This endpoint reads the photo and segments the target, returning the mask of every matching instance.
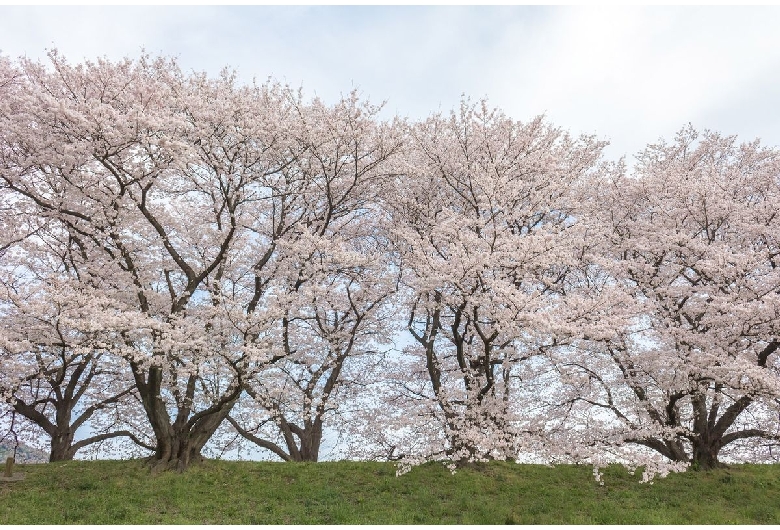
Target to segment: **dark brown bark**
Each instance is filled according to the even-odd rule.
[[[693,443],[693,453],[690,461],[692,469],[696,470],[705,471],[726,466],[718,461],[718,454],[721,448],[720,438],[716,440],[710,441],[705,441],[699,440]]]
[[[45,374],[40,380],[45,381],[46,395],[38,399],[31,399],[24,401],[18,398],[14,404],[14,411],[42,429],[50,438],[49,462],[72,460],[79,450],[93,443],[107,439],[122,436],[128,437],[140,446],[146,446],[137,437],[128,431],[121,431],[104,433],[74,442],[75,434],[79,427],[87,423],[94,414],[100,410],[116,403],[132,392],[133,388],[129,387],[101,401],[95,402],[85,409],[74,419],[73,412],[97,375],[95,360],[90,355],[86,359],[69,363],[52,373]]]
[[[282,417],[276,421],[284,439],[286,450],[277,444],[268,440],[259,437],[244,428],[232,417],[228,416],[227,419],[241,436],[262,448],[269,450],[285,461],[306,462],[318,462],[322,439],[323,425],[322,420],[310,422],[302,428],[297,425],[289,423]]]
[[[207,408],[196,412],[192,408],[195,392],[196,375],[189,376],[184,398],[177,403],[177,415],[171,419],[161,392],[162,372],[161,368],[151,367],[146,373],[137,364],[131,364],[146,415],[157,439],[154,453],[148,460],[153,469],[184,471],[190,464],[202,461],[202,449],[220,425],[227,417],[240,396],[241,386],[239,381],[219,399]]]
[[[49,462],[68,461],[73,459],[78,449],[73,447],[73,432],[68,430],[62,430],[51,437],[50,448]]]

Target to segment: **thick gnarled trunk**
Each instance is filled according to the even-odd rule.
[[[59,432],[51,437],[49,462],[68,461],[73,460],[76,453],[77,449],[73,444],[74,437],[74,433],[68,430],[68,431]]]
[[[718,460],[718,454],[720,450],[720,443],[710,443],[706,444],[702,443],[694,444],[694,446],[691,461],[691,467],[695,470],[706,471],[726,466]]]
[[[313,426],[301,440],[300,451],[300,460],[303,461],[317,462],[318,460],[322,436],[322,427],[321,424],[318,426]]]
[[[166,437],[158,438],[155,453],[150,457],[149,462],[152,467],[156,469],[174,469],[180,471],[185,470],[190,464],[199,462],[202,458],[201,453],[204,444],[198,443],[190,433],[182,432],[178,432]]]
[[[194,399],[196,376],[189,376],[185,397],[177,406],[175,420],[171,418],[161,393],[162,370],[158,368],[151,368],[148,373],[148,379],[144,380],[144,373],[134,364],[133,369],[147,417],[155,435],[156,443],[153,455],[148,460],[153,469],[172,469],[183,471],[191,464],[202,460],[202,449],[220,425],[227,417],[237,401],[241,391],[240,385],[236,384],[228,392],[206,409],[194,412],[192,406]]]
[[[199,462],[203,459],[201,454],[204,447],[222,422],[228,415],[237,400],[233,399],[214,407],[207,412],[195,414],[187,421],[176,421],[172,423],[166,418],[167,414],[149,416],[157,439],[154,454],[148,459],[151,466],[156,469],[174,469],[182,472],[191,464]]]

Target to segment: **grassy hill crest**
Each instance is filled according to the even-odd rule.
[[[741,465],[717,471],[674,474],[650,484],[639,484],[639,475],[630,475],[620,466],[605,469],[603,487],[595,481],[589,466],[558,466],[554,468],[499,462],[476,465],[452,474],[440,464],[427,464],[397,478],[394,464],[370,462],[287,463],[207,461],[182,473],[152,473],[139,461],[77,461],[17,466],[28,476],[19,483],[0,483],[0,524],[439,524],[716,524],[721,523],[759,524],[780,523],[780,465]]]

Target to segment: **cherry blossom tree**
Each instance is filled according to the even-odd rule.
[[[22,201],[16,201],[13,209],[17,215],[4,219],[13,228],[10,233],[27,235],[7,245],[0,256],[0,348],[3,369],[0,375],[0,395],[8,407],[7,412],[13,424],[33,431],[29,442],[36,446],[38,438],[48,438],[49,461],[71,460],[79,449],[113,438],[126,437],[148,449],[148,442],[141,441],[143,434],[125,428],[137,405],[133,382],[116,358],[103,348],[106,343],[98,337],[107,330],[92,320],[93,313],[114,313],[110,299],[78,282],[80,270],[72,258],[73,248],[67,244],[67,236],[38,218],[26,215]],[[77,432],[81,429],[91,433],[86,436]],[[57,236],[65,236],[64,242]]]
[[[130,313],[141,315],[145,321],[113,346],[125,356],[156,439],[155,460],[162,465],[188,466],[239,397],[248,365],[267,360],[258,333],[244,343],[235,342],[235,326],[221,322],[237,310],[236,304],[221,303],[229,265],[248,266],[238,258],[239,250],[247,256],[258,248],[250,242],[260,227],[253,207],[267,195],[266,179],[296,155],[288,143],[281,142],[284,109],[291,109],[289,92],[279,86],[236,87],[233,77],[226,72],[214,81],[203,75],[184,76],[173,61],[143,59],[112,64],[105,60],[72,67],[54,52],[50,55],[53,69],[21,59],[21,77],[15,81],[3,113],[4,145],[2,176],[6,188],[38,206],[40,216],[53,220],[68,232],[83,261],[85,277]],[[244,316],[254,311],[262,294],[259,287]],[[258,277],[266,250],[253,257]],[[262,316],[250,325],[262,327]]]
[[[367,218],[373,196],[379,192],[380,164],[399,147],[372,121],[378,110],[350,95],[332,110],[317,101],[307,105],[300,94],[276,84],[239,86],[227,70],[216,80],[202,74],[184,75],[173,60],[144,58],[113,63],[104,60],[72,67],[55,52],[49,55],[53,69],[21,59],[18,73],[8,85],[2,125],[4,129],[2,178],[5,189],[35,208],[39,217],[55,224],[67,234],[83,269],[81,281],[106,293],[136,325],[117,335],[111,349],[126,360],[156,440],[155,464],[183,468],[199,457],[201,450],[232,409],[254,374],[293,352],[284,348],[291,323],[305,305],[297,293],[312,273],[324,268],[323,260],[334,262],[342,280],[365,266],[364,244],[377,234],[354,229]],[[345,289],[356,305],[364,304],[358,293],[374,292],[368,288],[347,289],[340,278],[330,282],[334,293]],[[317,280],[315,289],[301,296],[318,305],[328,284]],[[355,333],[363,333],[371,303],[359,307]],[[308,315],[326,317],[315,304]],[[337,357],[352,346],[339,344]],[[327,334],[342,333],[338,323]],[[336,240],[350,242],[350,250]]]
[[[101,333],[89,322],[80,321],[86,307],[86,317],[89,321],[93,310],[111,311],[110,302],[95,293],[70,293],[66,299],[51,297],[41,298],[43,291],[37,287],[34,294],[5,285],[4,291],[13,308],[3,313],[0,353],[4,368],[0,384],[0,389],[10,407],[10,412],[33,427],[32,444],[42,433],[48,440],[49,461],[71,460],[78,451],[96,443],[119,437],[128,438],[145,449],[153,449],[145,434],[129,427],[129,418],[137,415],[139,406],[134,385],[127,373],[110,352],[100,348],[95,337]],[[79,429],[87,429],[88,435],[79,434]]]
[[[212,436],[239,436],[287,460],[318,460],[325,432],[360,433],[361,455],[377,454],[411,463],[438,458],[455,463],[529,453],[597,464],[616,459],[662,472],[689,464],[708,469],[759,441],[769,451],[780,441],[778,358],[780,156],[777,151],[708,132],[682,131],[673,143],[648,146],[632,172],[600,161],[603,144],[592,137],[573,138],[539,118],[520,124],[481,102],[413,124],[380,121],[380,109],[349,93],[331,106],[274,82],[242,85],[229,70],[216,77],[182,71],[174,60],[160,58],[71,64],[54,51],[48,64],[0,58],[0,289],[0,391],[7,407],[52,438],[51,459],[69,458],[91,443],[125,437],[153,450],[152,465],[182,469],[198,459]],[[383,356],[393,339],[405,343],[402,353]]]
[[[632,176],[621,169],[594,183],[590,218],[603,226],[601,258],[592,260],[605,280],[600,284],[618,287],[623,293],[621,324],[613,318],[611,336],[602,332],[582,335],[587,340],[558,360],[571,395],[570,402],[588,416],[589,439],[600,439],[603,447],[645,447],[667,461],[708,469],[720,465],[719,458],[738,442],[751,440],[780,441],[778,399],[780,392],[778,341],[780,330],[780,248],[778,237],[780,226],[780,153],[756,143],[737,144],[736,139],[709,132],[699,134],[690,127],[681,131],[672,144],[653,144],[640,154]],[[748,459],[759,461],[766,456],[756,451]]]
[[[310,106],[298,108],[301,154],[285,171],[298,189],[280,189],[277,210],[274,264],[280,271],[274,293],[285,310],[274,331],[273,356],[282,360],[247,379],[246,390],[254,401],[241,409],[243,418],[229,416],[229,421],[243,437],[287,460],[318,460],[326,420],[333,419],[361,382],[359,367],[372,361],[368,358],[384,340],[384,308],[395,288],[395,273],[387,259],[387,238],[379,203],[388,186],[402,142],[398,123],[378,123],[377,114],[381,108],[360,102],[354,92],[330,108],[316,99]],[[274,429],[261,435],[255,427],[269,423]]]
[[[406,289],[404,311],[413,343],[405,352],[417,357],[428,381],[414,393],[425,395],[437,405],[431,413],[444,432],[444,445],[438,449],[440,456],[454,462],[486,458],[514,458],[527,440],[517,423],[524,404],[515,402],[523,368],[548,349],[558,347],[562,323],[576,314],[561,304],[570,267],[575,263],[585,229],[573,215],[577,206],[573,192],[582,178],[595,169],[604,145],[587,136],[576,140],[538,118],[526,124],[515,122],[484,104],[472,105],[466,102],[448,118],[437,115],[411,129],[412,151],[408,156],[403,177],[388,201],[395,225],[394,234]],[[426,458],[435,457],[433,446]]]

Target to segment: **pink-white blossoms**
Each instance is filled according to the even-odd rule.
[[[533,358],[558,345],[556,330],[571,312],[557,309],[566,291],[568,273],[575,262],[583,231],[575,216],[575,192],[581,179],[595,168],[603,145],[591,138],[573,139],[539,119],[526,124],[514,122],[497,111],[464,102],[459,112],[447,117],[435,116],[413,127],[410,133],[412,144],[394,194],[387,201],[394,223],[392,229],[406,290],[403,303],[404,317],[413,341],[405,353],[416,358],[416,372],[425,371],[426,385],[414,392],[431,400],[430,418],[419,421],[436,423],[445,437],[438,456],[457,461],[491,458],[514,458],[527,443],[529,426],[523,425],[523,404],[515,401],[522,385],[520,372],[533,364]]]
[[[602,250],[595,261],[609,279],[608,283],[632,298],[622,304],[623,325],[615,324],[612,337],[583,336],[591,340],[559,362],[566,375],[572,402],[585,407],[592,422],[603,427],[590,433],[591,439],[613,447],[645,446],[672,463],[691,463],[704,469],[719,465],[719,456],[746,440],[779,440],[778,425],[780,312],[780,152],[762,147],[757,143],[737,144],[735,139],[708,132],[699,135],[689,127],[679,133],[673,144],[650,145],[641,155],[631,177],[618,169],[610,178],[597,181],[590,216],[603,230]],[[749,459],[760,462],[768,457],[754,442]]]
[[[350,436],[351,456],[379,456],[411,463],[434,459],[456,463],[493,458],[645,465],[645,477],[690,465],[708,469],[728,458],[766,462],[778,444],[780,312],[780,157],[779,151],[685,128],[671,144],[649,145],[633,170],[601,161],[602,143],[591,137],[573,138],[539,118],[521,124],[480,102],[415,123],[380,121],[380,110],[350,93],[331,106],[276,83],[241,85],[233,74],[186,74],[170,59],[104,60],[73,65],[52,51],[49,67],[26,59],[0,61],[0,392],[5,408],[49,434],[52,458],[69,458],[91,442],[125,437],[150,450],[154,465],[183,468],[199,458],[216,432],[220,448],[240,436],[286,460],[318,460],[327,433]]]

